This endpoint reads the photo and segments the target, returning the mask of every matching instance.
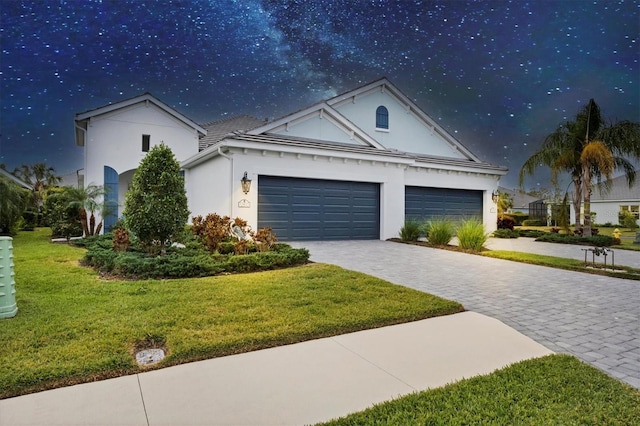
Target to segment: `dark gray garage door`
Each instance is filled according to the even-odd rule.
[[[271,227],[279,240],[334,240],[357,239],[378,239],[380,225],[379,184],[371,183],[259,176],[258,195],[258,228]]]
[[[405,189],[405,219],[428,219],[434,217],[448,218],[453,220],[464,219],[475,217],[482,221],[483,201],[483,192],[476,190],[469,190],[407,186]]]

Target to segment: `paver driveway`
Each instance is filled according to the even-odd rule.
[[[309,248],[312,261],[330,263],[376,276],[392,282],[461,302],[467,310],[474,311],[496,318],[554,351],[571,354],[640,389],[640,281],[618,279],[531,265],[467,254],[383,241],[340,241],[336,242],[304,242],[291,245]]]

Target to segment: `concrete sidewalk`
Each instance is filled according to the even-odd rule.
[[[550,350],[495,319],[473,312],[457,314],[226,357],[191,363],[114,379],[47,391],[0,401],[0,426],[39,425],[298,425],[325,421],[364,409],[378,403],[420,390],[436,387],[465,378],[488,373],[515,362],[551,354]]]

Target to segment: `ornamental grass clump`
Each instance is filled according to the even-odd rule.
[[[438,246],[443,246],[448,245],[454,234],[454,228],[452,223],[450,220],[442,218],[436,218],[429,220],[427,224],[428,230],[427,236],[429,243]]]
[[[462,221],[458,227],[457,231],[457,235],[459,242],[459,246],[464,249],[478,252],[482,250],[487,239],[487,235],[485,231],[483,223],[476,218],[470,218]]]
[[[410,219],[405,222],[403,227],[401,228],[399,233],[400,237],[403,241],[417,241],[420,236],[421,232],[421,223],[414,219]]]

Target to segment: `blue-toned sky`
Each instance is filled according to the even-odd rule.
[[[302,1],[218,0],[166,1],[0,0],[1,85],[0,160],[10,170],[24,163],[45,162],[61,174],[82,168],[82,151],[73,141],[73,114],[149,91],[200,124],[243,112],[262,118],[275,118],[383,76],[390,78],[399,88],[483,160],[511,168],[501,185],[515,187],[520,166],[558,125],[572,118],[591,97],[595,99],[607,119],[640,121],[640,41],[640,5],[638,1],[519,0],[509,1],[454,1],[306,0]],[[543,175],[527,180],[525,187],[549,186]]]

